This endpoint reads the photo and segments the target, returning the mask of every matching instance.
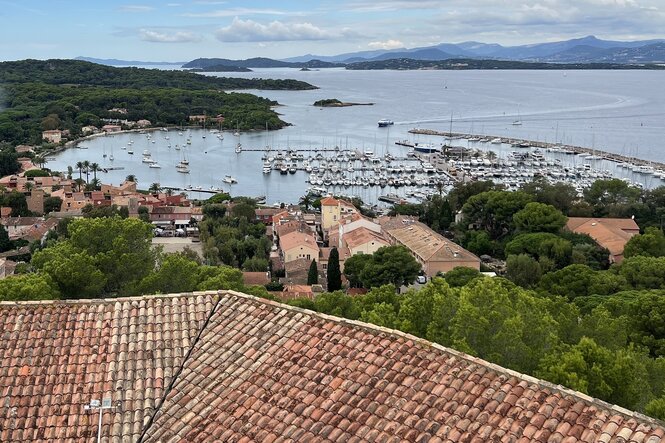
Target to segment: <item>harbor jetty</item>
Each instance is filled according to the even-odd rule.
[[[638,166],[651,166],[661,170],[665,169],[665,163],[641,159],[608,152],[597,149],[565,144],[513,138],[497,136],[472,134],[414,128],[408,131],[410,133],[420,135],[440,136],[452,139],[468,139],[499,140],[504,144],[516,145],[523,144],[527,144],[531,147],[545,149],[558,149],[571,152],[575,154],[590,154],[602,157],[604,159],[618,163],[627,163]]]

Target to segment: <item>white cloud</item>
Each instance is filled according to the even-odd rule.
[[[302,15],[298,12],[290,12],[274,9],[241,8],[227,8],[229,9],[218,10],[196,13],[186,13],[182,14],[183,17],[200,18],[216,18],[233,17],[251,15]]]
[[[263,24],[252,20],[243,20],[235,17],[231,25],[219,29],[216,33],[217,38],[221,41],[228,42],[250,42],[283,41],[326,40],[356,35],[350,29],[344,28],[335,33],[318,27],[310,23],[286,23],[278,21],[273,21],[267,24]]]
[[[400,48],[404,47],[404,43],[398,40],[390,39],[385,41],[376,41],[368,43],[368,46],[373,49],[393,49]]]
[[[153,10],[154,8],[150,6],[144,5],[123,5],[118,8],[118,9],[123,12],[148,12]]]
[[[140,29],[139,34],[140,38],[145,41],[163,43],[173,43],[196,42],[201,40],[201,37],[196,34],[190,32],[182,31],[169,32],[160,30]]]

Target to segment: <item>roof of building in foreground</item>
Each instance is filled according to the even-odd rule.
[[[83,406],[92,399],[111,398],[117,408],[103,412],[103,442],[315,441],[354,442],[430,441],[550,441],[557,442],[590,441],[659,442],[665,435],[663,423],[540,380],[526,376],[400,332],[319,314],[229,291],[100,300],[0,304],[0,409],[0,441],[84,442],[96,437],[97,413],[87,413]]]

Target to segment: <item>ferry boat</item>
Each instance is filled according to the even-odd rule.
[[[378,126],[381,127],[385,127],[393,125],[395,123],[391,120],[386,119],[382,119],[378,121]]]
[[[421,153],[430,154],[437,152],[441,152],[440,151],[439,147],[429,143],[415,143],[413,148],[415,152]]]

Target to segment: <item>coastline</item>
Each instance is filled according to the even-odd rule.
[[[633,165],[642,166],[650,165],[665,171],[665,163],[661,162],[642,159],[609,152],[598,149],[594,149],[580,146],[531,140],[522,139],[484,134],[474,134],[432,130],[430,129],[414,129],[407,131],[412,134],[438,136],[452,138],[472,138],[476,137],[483,138],[499,138],[504,144],[523,143],[527,143],[533,147],[545,149],[552,148],[558,148],[570,151],[576,154],[580,154],[585,153],[599,155],[604,159],[618,163],[628,163]]]

